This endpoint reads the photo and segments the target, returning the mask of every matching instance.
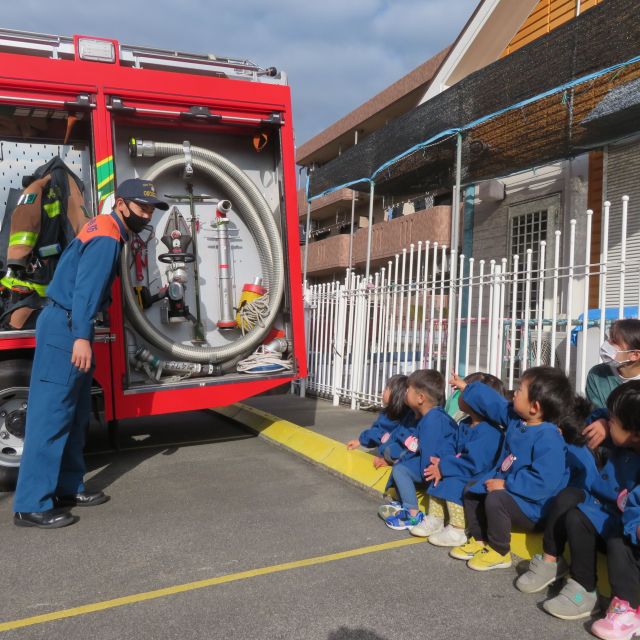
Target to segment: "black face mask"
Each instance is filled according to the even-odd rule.
[[[127,217],[123,216],[124,221],[126,226],[133,232],[137,234],[141,232],[149,222],[147,219],[140,216],[131,211],[128,205],[126,205],[129,216]]]

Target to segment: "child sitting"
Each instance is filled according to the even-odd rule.
[[[427,532],[430,543],[437,546],[452,547],[461,545],[467,542],[463,504],[463,494],[465,486],[476,477],[494,467],[502,442],[502,431],[496,426],[489,423],[467,406],[463,399],[458,399],[459,408],[468,416],[459,423],[457,438],[456,453],[442,458],[432,457],[429,466],[423,471],[425,479],[432,482],[428,488],[429,502],[428,514],[432,519],[432,526]],[[464,378],[466,384],[479,381],[489,386],[502,395],[505,391],[502,382],[493,375],[482,373],[475,373]],[[445,511],[448,515],[448,524],[444,527]],[[458,378],[454,376],[451,381],[455,386]]]
[[[590,633],[604,640],[617,640],[621,638],[632,638],[640,632],[640,485],[636,485],[635,489],[621,499],[619,506],[622,510],[623,535],[612,536],[607,542],[607,566],[609,570],[609,581],[614,595],[605,617],[593,623]]]
[[[411,435],[417,436],[415,413],[405,404],[408,377],[404,375],[394,375],[388,380],[382,395],[383,409],[372,426],[362,432],[358,439],[353,439],[346,443],[347,449],[355,449],[361,445],[369,449],[378,448],[378,455],[374,457],[373,464],[377,468],[393,464],[394,459],[401,459],[408,450],[404,444]]]
[[[442,457],[455,453],[455,442],[457,425],[443,410],[445,395],[445,381],[442,375],[434,370],[419,370],[409,375],[406,399],[406,404],[419,416],[418,429],[418,450],[411,456],[406,457],[393,465],[391,481],[394,485],[400,498],[400,504],[384,505],[390,514],[385,521],[390,528],[397,530],[407,530],[414,535],[425,536],[420,528],[416,529],[425,519],[424,513],[419,510],[416,489],[416,484],[423,484],[422,471],[430,462],[430,458],[435,456]]]
[[[544,516],[554,496],[566,486],[569,476],[566,466],[566,447],[557,425],[567,408],[572,406],[573,394],[569,381],[563,373],[551,367],[536,367],[525,371],[511,403],[490,387],[477,381],[467,386],[460,378],[455,381],[463,387],[462,398],[471,410],[494,423],[506,426],[506,431],[498,466],[472,483],[465,492],[463,499],[465,516],[471,537],[467,543],[451,549],[450,556],[468,561],[469,568],[480,571],[511,567],[510,536],[513,527],[530,533]]]
[[[597,547],[622,536],[623,524],[621,513],[625,506],[625,496],[637,485],[640,478],[640,381],[632,381],[619,386],[610,395],[607,401],[609,416],[610,436],[614,446],[611,456],[600,472],[588,481],[584,494],[584,501],[568,511],[564,519],[564,525],[571,555],[570,578],[557,596],[543,603],[543,608],[550,614],[563,619],[576,619],[589,617],[598,607],[596,563]],[[630,595],[629,589],[623,586],[617,561],[610,576],[615,595]],[[616,542],[611,542],[615,557],[618,550]],[[609,637],[632,637],[629,635],[610,635]]]
[[[622,511],[623,534],[610,537],[607,543],[607,561],[609,577],[614,596],[605,617],[595,622],[591,628],[591,633],[604,640],[616,640],[620,638],[631,638],[640,632],[640,484],[629,493],[621,496],[619,507]]]
[[[534,556],[530,561],[529,569],[516,580],[515,587],[525,593],[537,593],[568,573],[569,567],[562,557],[566,544],[566,529],[564,521],[567,513],[585,499],[585,488],[597,475],[596,454],[587,447],[584,430],[590,421],[589,417],[592,412],[592,405],[585,399],[577,395],[572,414],[560,423],[561,431],[567,447],[567,456],[566,463],[570,473],[568,487],[564,489],[554,498],[546,518],[543,539],[543,554]]]

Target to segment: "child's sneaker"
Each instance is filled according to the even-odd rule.
[[[636,610],[630,607],[629,603],[618,598],[614,597],[610,604],[605,617],[595,622],[590,629],[592,633],[603,640],[631,640],[635,634],[640,633],[640,607]]]
[[[424,517],[421,523],[411,528],[410,531],[411,535],[418,537],[428,537],[444,528],[444,520],[429,514]]]
[[[389,528],[396,530],[410,530],[422,522],[425,517],[424,513],[420,511],[414,516],[411,516],[407,510],[402,509],[392,516],[391,516],[384,521]]]
[[[516,588],[525,593],[535,593],[539,592],[557,580],[563,577],[569,572],[569,568],[566,562],[562,557],[556,562],[550,562],[544,561],[542,555],[534,555],[530,562],[528,571],[519,576],[515,584]]]
[[[384,520],[397,514],[402,508],[402,504],[397,501],[392,501],[380,506],[378,510],[378,516]]]
[[[563,588],[557,596],[544,602],[543,609],[555,617],[567,620],[571,620],[589,617],[598,609],[598,597],[596,591],[590,592],[586,591],[580,584],[570,577]]]
[[[467,566],[476,571],[485,571],[504,568],[510,568],[512,565],[511,555],[509,551],[505,555],[499,553],[487,545],[484,549],[477,553],[468,561]]]
[[[463,529],[458,528],[448,524],[446,527],[428,537],[429,541],[432,545],[443,547],[457,547],[463,545],[467,542],[467,537]]]
[[[485,543],[477,541],[472,537],[464,544],[453,548],[449,553],[450,557],[461,560],[471,560],[476,554],[485,549]]]

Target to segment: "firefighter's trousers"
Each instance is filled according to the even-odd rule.
[[[92,370],[84,374],[71,363],[73,341],[68,312],[55,304],[50,304],[41,312],[36,325],[36,346],[29,391],[25,441],[13,506],[15,512],[40,512],[53,508],[53,496],[71,495],[84,490],[83,479],[85,468],[83,454],[84,440],[90,417]]]

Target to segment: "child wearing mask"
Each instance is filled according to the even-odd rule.
[[[607,401],[610,418],[610,436],[614,446],[609,459],[596,476],[591,479],[585,488],[583,501],[565,514],[564,523],[571,556],[570,577],[558,595],[544,602],[543,607],[549,614],[562,619],[577,619],[591,616],[598,608],[596,561],[598,547],[610,546],[614,552],[619,551],[614,540],[623,537],[623,517],[628,501],[627,495],[640,482],[640,380],[626,383],[613,390]],[[619,560],[612,567],[610,581],[615,595],[631,597],[630,592],[620,571]],[[606,638],[631,638],[631,635],[610,635]],[[632,599],[636,603],[638,594],[637,590]],[[610,610],[609,617],[616,614],[615,610]]]
[[[557,424],[573,404],[574,395],[569,381],[563,373],[551,367],[534,367],[524,372],[512,404],[493,389],[479,382],[468,385],[456,378],[456,384],[463,387],[462,399],[474,412],[497,424],[506,427],[505,439],[495,468],[472,483],[467,489],[463,497],[466,522],[471,536],[468,542],[451,550],[450,556],[468,561],[469,568],[480,571],[511,567],[510,540],[512,528],[528,532],[533,531],[546,514],[554,496],[566,486],[570,475],[566,465],[566,446]]]

